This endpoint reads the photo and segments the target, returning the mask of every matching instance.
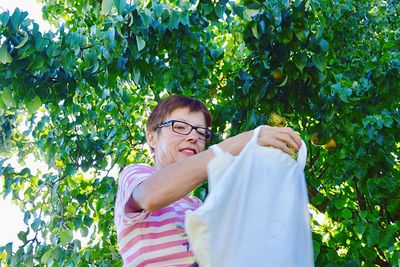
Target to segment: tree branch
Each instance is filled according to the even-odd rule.
[[[366,210],[366,202],[365,198],[360,192],[359,188],[357,184],[357,180],[355,180],[354,183],[356,193],[358,202],[359,204],[360,210],[362,211]]]
[[[375,246],[376,251],[377,249],[378,255],[375,260],[375,262],[378,266],[383,267],[389,267],[391,266],[385,256],[384,252],[377,246]]]
[[[324,174],[325,172],[328,168],[328,162],[325,162],[323,166],[320,168],[320,172],[317,178],[317,180],[320,180]]]
[[[60,182],[66,178],[67,176],[65,173],[64,175],[53,181],[55,182],[52,183],[52,187],[53,186],[57,183]]]
[[[319,204],[320,205],[312,204],[312,205],[322,213],[325,213],[327,206],[329,202],[328,198],[327,200],[326,198],[323,203]],[[317,194],[321,194],[318,190],[310,186],[307,186],[309,198],[311,199],[317,196]]]

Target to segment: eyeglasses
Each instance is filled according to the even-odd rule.
[[[188,135],[192,132],[193,128],[197,133],[199,135],[199,139],[203,141],[209,141],[211,137],[211,130],[205,127],[196,126],[192,126],[191,124],[181,121],[177,120],[170,120],[165,122],[164,122],[157,125],[157,129],[168,126],[172,126],[172,130],[177,133],[180,134],[184,135]]]

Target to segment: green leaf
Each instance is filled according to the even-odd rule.
[[[33,60],[33,64],[31,66],[32,68],[37,70],[41,69],[44,65],[45,61],[44,56],[43,58],[40,54],[39,56],[36,56],[34,62]]]
[[[236,2],[230,1],[229,3],[231,6],[235,14],[236,14],[241,18],[243,18],[244,8],[243,6],[240,6],[235,3]]]
[[[172,9],[170,16],[169,26],[171,30],[178,29],[180,21],[180,18],[179,13],[173,10]]]
[[[4,111],[7,107],[4,103],[4,102],[2,98],[2,93],[0,93],[0,115],[1,117],[4,113]]]
[[[21,13],[19,8],[16,8],[12,16],[11,17],[11,23],[13,27],[13,29],[16,31],[17,30],[19,26],[20,18]]]
[[[211,57],[216,60],[217,59],[222,55],[224,51],[222,47],[222,50],[221,48],[219,49],[211,49],[210,52]]]
[[[321,39],[319,43],[319,47],[320,46],[322,51],[325,52],[327,52],[329,49],[329,44],[325,39]]]
[[[72,205],[68,205],[67,208],[68,213],[73,216],[74,215],[76,214],[76,208]]]
[[[254,24],[253,24],[252,28],[252,32],[255,38],[259,39],[258,28],[258,24],[256,23]]]
[[[151,12],[147,7],[144,11],[139,14],[142,22],[146,28],[147,27],[148,27],[151,21],[152,12],[151,14]]]
[[[347,103],[351,102],[350,101],[349,97],[352,95],[352,90],[349,88],[343,88],[343,90],[339,93],[339,97],[343,102]]]
[[[84,217],[84,224],[89,227],[92,225],[93,221],[94,220],[90,217],[86,215]]]
[[[244,12],[245,19],[246,18],[250,20],[255,16],[258,15],[259,11],[260,10],[254,9],[245,9]]]
[[[35,96],[33,100],[28,102],[26,105],[27,108],[29,113],[32,114],[34,114],[36,111],[42,104],[40,97],[36,96]]]
[[[336,83],[331,86],[332,92],[340,98],[343,102],[348,103],[350,102],[350,96],[352,95],[352,91],[351,88],[346,88],[348,87],[343,88],[341,84],[342,83]]]
[[[4,104],[8,107],[15,107],[16,105],[16,103],[14,99],[13,98],[12,93],[10,88],[5,88],[2,93],[2,99]]]
[[[18,238],[23,242],[25,243],[27,240],[27,232],[21,231],[18,233]]]
[[[101,9],[101,13],[106,16],[110,14],[114,0],[103,0],[102,2]]]
[[[213,6],[210,4],[202,3],[201,4],[200,3],[201,9],[204,15],[206,15],[210,14],[213,10]]]
[[[360,250],[361,255],[364,257],[366,258],[364,259],[370,260],[370,261],[375,259],[376,257],[376,253],[377,253],[375,249],[371,246],[368,243],[368,246],[362,247]]]
[[[319,241],[313,240],[313,248],[314,260],[316,261],[317,258],[320,252],[321,244]]]
[[[285,86],[288,80],[288,75],[285,75],[285,77],[283,81],[278,85],[277,86],[277,87],[281,87]]]
[[[312,57],[312,61],[314,65],[319,71],[323,72],[324,70],[323,62],[321,62],[320,58],[318,56],[314,55]]]
[[[345,204],[346,204],[346,200],[344,198],[340,198],[336,200],[335,199],[334,204],[337,209],[341,209],[344,208]]]
[[[122,14],[124,12],[126,5],[126,0],[114,0],[114,3],[116,7],[119,14]]]
[[[7,11],[0,14],[0,24],[1,22],[0,26],[1,26],[5,27],[7,24],[9,20],[9,12]]]
[[[293,60],[294,58],[294,62],[297,68],[301,71],[303,71],[304,68],[307,63],[307,55],[304,53],[301,53],[294,55]]]
[[[140,51],[144,48],[146,44],[145,40],[143,40],[143,38],[137,35],[136,37],[136,41],[138,49],[138,51]]]
[[[378,229],[372,225],[369,225],[367,228],[367,244],[370,248],[371,247],[375,246],[373,245],[378,243],[381,234],[379,230],[380,229]]]
[[[215,11],[214,9],[215,14],[219,17],[217,18],[224,19],[224,16],[226,7],[220,4],[217,4],[215,7]]]
[[[347,219],[351,219],[352,217],[352,213],[349,209],[345,208],[344,208],[341,213],[344,218]]]
[[[75,166],[71,164],[67,164],[65,168],[65,174],[69,176],[74,175],[76,172],[76,168]]]
[[[324,31],[324,27],[322,25],[318,25],[317,27],[317,31],[315,37],[316,40],[320,40],[322,37],[322,35]]]
[[[42,255],[41,259],[41,263],[43,264],[47,264],[50,259],[52,256],[52,251],[50,248]]]
[[[80,229],[82,227],[82,223],[83,223],[82,217],[78,216],[74,216],[76,217],[73,219],[73,224],[75,228],[76,229]]]
[[[124,38],[124,35],[121,30],[121,24],[117,24],[115,27],[116,30],[120,37]]]
[[[299,41],[304,43],[306,41],[310,31],[309,29],[300,29],[296,28],[295,27],[294,32],[296,36]]]
[[[163,11],[163,5],[159,3],[158,3],[155,1],[153,1],[153,13],[155,17],[160,17]]]
[[[28,40],[29,39],[29,35],[25,32],[24,35],[24,39],[14,48],[18,49],[24,46],[25,44]]]
[[[140,69],[138,68],[134,68],[134,81],[136,85],[139,85],[140,77],[141,76]]]
[[[60,237],[61,244],[65,245],[73,239],[73,231],[68,229],[61,232]]]
[[[59,261],[62,255],[62,249],[58,247],[56,248],[52,251],[52,257],[55,261]]]
[[[0,63],[5,64],[11,63],[12,62],[12,58],[7,49],[7,45],[6,42],[3,42],[3,44],[0,49]]]
[[[80,232],[82,236],[82,237],[86,237],[88,235],[89,231],[87,227],[82,227],[80,230]]]
[[[358,223],[355,227],[355,229],[354,227],[355,233],[356,233],[362,236],[364,233],[366,229],[366,224],[362,223]]]
[[[283,44],[288,44],[292,41],[293,37],[293,32],[289,29],[287,29],[283,31],[281,41],[282,39]]]
[[[181,20],[180,20],[182,24],[183,25],[185,26],[190,25],[189,13],[185,13],[181,18]]]
[[[31,225],[31,227],[35,233],[39,228],[41,220],[37,218],[36,218]]]

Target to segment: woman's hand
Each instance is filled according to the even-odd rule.
[[[258,140],[258,144],[262,146],[271,146],[277,148],[290,155],[293,153],[289,148],[290,147],[294,148],[297,153],[302,143],[300,136],[289,127],[280,127],[262,126]]]
[[[293,153],[289,147],[291,147],[297,152],[301,145],[301,139],[297,133],[290,128],[286,127],[272,127],[267,125],[263,125],[260,132],[257,140],[259,145],[264,146],[269,146],[277,148],[290,155]],[[251,130],[227,139],[219,144],[223,150],[235,155],[239,154],[240,152],[254,134],[254,130]]]

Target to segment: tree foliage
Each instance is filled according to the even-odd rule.
[[[399,15],[400,5],[398,1],[330,1],[324,0],[218,1],[200,0],[180,1],[68,0],[44,0],[44,17],[58,27],[56,32],[42,32],[26,13],[19,10],[0,13],[0,162],[1,192],[4,197],[10,194],[24,214],[26,229],[18,234],[22,246],[10,243],[0,248],[0,261],[7,265],[48,266],[121,266],[113,220],[113,208],[118,178],[114,171],[134,162],[151,162],[150,154],[144,143],[144,120],[153,106],[165,95],[176,93],[193,96],[205,102],[212,111],[214,119],[214,141],[269,122],[270,114],[280,114],[289,126],[298,131],[307,143],[309,152],[306,173],[311,206],[315,259],[317,266],[398,266],[400,262],[400,166],[399,162],[400,132],[400,62]],[[38,162],[46,162],[48,168],[39,170],[26,163],[33,157]],[[204,184],[194,191],[204,199],[207,190]],[[335,145],[321,146],[329,141]]]

